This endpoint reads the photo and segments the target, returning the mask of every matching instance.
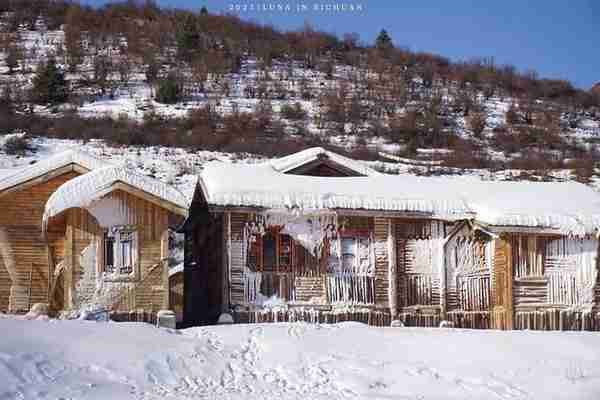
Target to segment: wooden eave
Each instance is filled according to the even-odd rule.
[[[130,185],[121,181],[116,181],[103,194],[107,194],[115,190],[121,190],[128,193],[152,203],[169,211],[175,214],[187,217],[188,213],[188,209],[178,205]]]
[[[305,175],[312,170],[322,165],[324,165],[333,170],[347,177],[360,177],[365,175],[358,172],[352,169],[335,162],[327,157],[317,157],[316,159],[312,160],[300,165],[292,167],[281,172],[285,174],[300,175]]]
[[[438,217],[430,213],[410,212],[399,211],[379,210],[348,209],[344,208],[333,208],[331,209],[323,209],[323,211],[329,211],[337,213],[341,215],[350,216],[381,217],[393,218],[416,219],[446,220],[451,221],[459,221],[470,218],[458,218],[450,220]],[[258,213],[268,211],[268,208],[245,206],[230,206],[210,205],[209,203],[208,208],[209,212],[218,213],[228,212],[251,213]]]
[[[509,226],[491,225],[487,226],[487,230],[491,233],[498,235],[504,233],[515,233],[532,234],[545,235],[566,236],[560,229],[548,227],[538,227],[516,226]]]
[[[17,191],[23,190],[27,188],[39,185],[47,182],[55,178],[70,172],[75,172],[81,175],[90,172],[90,170],[80,165],[75,163],[71,163],[71,164],[58,168],[41,175],[20,183],[14,185],[1,191],[0,192],[0,197],[4,196]]]

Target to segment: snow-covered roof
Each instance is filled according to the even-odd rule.
[[[364,210],[424,214],[430,217],[450,220],[473,219],[488,225],[544,228],[556,230],[566,234],[593,233],[600,225],[600,195],[585,185],[573,182],[558,183],[540,182],[513,182],[483,181],[470,177],[418,177],[411,175],[392,175],[380,174],[375,176],[338,178],[289,175],[276,171],[268,165],[247,165],[212,162],[205,166],[200,181],[205,197],[211,206],[221,206],[258,207],[264,209],[291,209],[296,208],[305,210],[338,209]]]
[[[539,182],[479,181],[471,182],[476,179],[464,179],[465,183],[461,185],[461,189],[468,198],[469,205],[476,214],[477,220],[488,225],[499,226],[544,227],[557,229],[564,233],[580,235],[586,233],[591,233],[600,228],[600,194],[584,184],[573,182]]]
[[[335,163],[360,175],[369,176],[380,175],[381,173],[367,166],[361,162],[340,155],[320,147],[314,147],[268,162],[276,171],[284,173],[295,169],[301,166],[320,159],[325,158]]]
[[[471,213],[470,209],[462,198],[450,196],[439,196],[440,190],[438,185],[432,180],[407,175],[401,182],[397,176],[380,174],[372,177],[318,177],[294,175],[288,175],[275,171],[267,165],[247,165],[212,162],[206,165],[201,175],[202,188],[209,204],[223,206],[242,206],[272,209],[296,208],[303,209],[353,209],[399,211],[431,214],[436,216],[460,219]]]
[[[17,169],[13,173],[5,175],[0,180],[0,192],[9,189],[45,175],[51,172],[73,164],[80,166],[87,170],[93,170],[111,165],[107,162],[94,157],[86,153],[75,150],[67,150],[22,168]]]
[[[46,204],[43,218],[44,224],[50,218],[70,208],[79,207],[85,207],[113,190],[116,183],[123,183],[166,202],[172,205],[183,214],[187,213],[188,202],[185,196],[175,188],[150,177],[137,174],[126,168],[119,166],[109,166],[82,175],[63,184],[51,195]]]

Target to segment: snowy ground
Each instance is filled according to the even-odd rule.
[[[285,324],[219,326],[175,331],[158,329],[146,324],[73,321],[28,321],[0,318],[0,399],[273,399],[543,399],[597,399],[600,395],[600,334],[584,332],[512,332],[411,328],[375,328],[355,323],[333,325]]]

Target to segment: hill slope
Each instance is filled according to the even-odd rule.
[[[527,175],[556,176],[558,170],[568,169],[585,181],[594,175],[600,134],[600,95],[574,89],[568,82],[538,79],[533,73],[520,74],[512,66],[496,66],[491,58],[455,64],[440,56],[397,49],[389,42],[379,40],[372,46],[363,46],[349,34],[342,39],[311,29],[285,33],[227,16],[159,9],[151,4],[122,3],[94,10],[60,2],[24,2],[12,4],[1,14],[0,86],[2,90],[0,133],[27,132],[29,136],[47,136],[66,139],[102,139],[112,144],[177,146],[197,150],[258,153],[269,156],[281,155],[312,145],[328,146],[371,161],[389,153],[413,165],[430,165],[414,172],[459,172],[464,169],[527,170]],[[35,78],[50,58],[64,71],[69,96],[66,104],[52,104],[40,99],[40,91]]]

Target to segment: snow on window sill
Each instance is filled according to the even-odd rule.
[[[105,282],[136,282],[140,280],[139,274],[136,273],[138,267],[134,267],[133,271],[130,273],[117,273],[119,272],[111,273],[106,273],[106,272],[102,274],[102,280]]]

